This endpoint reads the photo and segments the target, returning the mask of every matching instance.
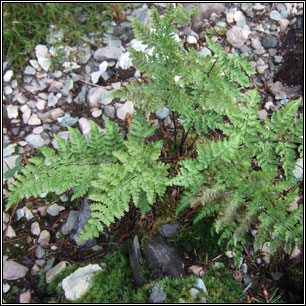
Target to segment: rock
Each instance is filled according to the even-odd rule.
[[[280,19],[278,22],[280,26],[280,31],[284,31],[287,27],[289,24],[289,20],[287,19]]]
[[[29,269],[28,268],[13,261],[6,260],[3,264],[3,279],[6,280],[16,280],[24,277]]]
[[[35,47],[35,54],[37,58],[44,58],[49,57],[49,52],[47,46],[43,45],[40,45],[40,44]]]
[[[228,24],[235,22],[234,21],[234,13],[233,12],[230,12],[226,13],[226,20]]]
[[[290,255],[290,259],[292,259],[290,260],[298,258],[302,252],[301,251],[297,245],[295,245]]]
[[[155,116],[156,115],[158,119],[163,120],[168,116],[170,112],[168,108],[166,107],[163,108],[155,112]]]
[[[275,281],[279,281],[284,275],[284,273],[278,272],[278,271],[272,274],[272,279]]]
[[[176,223],[172,224],[166,224],[161,226],[160,232],[163,236],[167,237],[173,235],[175,235],[178,231],[180,229],[180,225],[179,223]]]
[[[116,65],[117,69],[119,67],[124,70],[126,70],[132,67],[133,66],[132,59],[130,57],[130,53],[128,52],[124,52],[126,53],[121,54]]]
[[[59,205],[55,203],[56,204],[53,204],[47,208],[47,213],[52,216],[58,216],[61,211],[65,210],[65,207],[61,206],[59,206]]]
[[[46,276],[46,283],[49,284],[54,276],[58,274],[66,268],[68,263],[67,261],[61,261],[55,266],[49,270],[47,271]]]
[[[28,125],[39,125],[41,124],[41,120],[38,118],[37,114],[32,114],[32,115],[29,120],[28,123]]]
[[[246,19],[244,15],[241,11],[236,11],[233,15],[233,19],[234,19],[236,23],[240,21],[242,21]]]
[[[91,73],[91,79],[92,83],[96,84],[98,81],[102,73],[101,71],[98,71]]]
[[[79,126],[82,133],[84,135],[89,133],[91,128],[90,127],[90,121],[87,119],[83,117],[81,119],[80,117],[78,124],[79,122]]]
[[[33,129],[33,134],[40,134],[44,131],[44,127],[43,126],[39,126]]]
[[[206,287],[202,279],[201,278],[197,278],[195,283],[194,283],[193,287],[200,291],[202,291],[206,294],[208,295],[208,292]]]
[[[7,146],[3,149],[3,158],[10,156],[15,153],[16,148],[17,144],[15,143],[13,144],[11,144]]]
[[[173,244],[169,243],[166,239],[162,237],[152,236],[146,240],[144,248],[144,255],[146,259],[146,263],[148,268],[153,272],[154,278],[161,278],[166,275],[170,275],[176,278],[185,277],[185,272],[183,268],[184,264],[184,260],[182,256]]]
[[[105,105],[104,112],[107,117],[114,119],[112,118],[115,118],[115,108],[113,106],[109,105],[107,105],[106,107]]]
[[[81,297],[86,291],[92,282],[92,278],[94,274],[95,273],[102,270],[102,269],[99,265],[95,264],[91,264],[87,266],[82,268],[77,269],[76,271],[64,279],[63,279],[62,283],[62,287],[65,293],[65,298],[73,301]]]
[[[56,105],[58,101],[58,98],[53,94],[55,93],[50,93],[48,97],[48,107],[51,107]]]
[[[67,113],[64,117],[56,119],[58,120],[58,121],[62,127],[71,126],[75,125],[78,121],[79,119],[75,117],[72,117],[68,114]]]
[[[262,48],[262,46],[260,40],[257,38],[252,38],[251,40],[251,44],[254,49],[258,49]]]
[[[197,39],[193,36],[190,35],[186,37],[188,38],[186,39],[188,44],[197,44]]]
[[[31,294],[30,290],[26,290],[28,291],[21,293],[19,299],[19,303],[24,303],[28,304],[31,303]]]
[[[105,88],[99,87],[93,87],[95,88],[91,88],[88,94],[88,95],[87,99],[89,104],[91,108],[97,107],[101,106],[100,105],[102,95],[106,90]]]
[[[29,75],[35,75],[36,73],[36,69],[31,66],[26,66],[25,71],[24,69],[24,74]]]
[[[278,21],[282,18],[281,14],[276,10],[273,10],[270,14],[270,18],[273,20]]]
[[[9,82],[11,79],[14,73],[13,70],[7,70],[4,75],[3,77],[3,81],[5,82]]]
[[[79,213],[78,211],[72,211],[74,210],[70,211],[66,222],[62,227],[61,229],[61,233],[64,235],[70,234],[74,227],[76,223]]]
[[[267,35],[262,39],[262,43],[263,47],[267,49],[270,48],[274,48],[278,45],[278,41],[276,37],[272,35],[269,34]]]
[[[44,109],[46,105],[46,101],[42,99],[38,99],[36,105],[35,105],[38,110],[44,110]]]
[[[39,259],[45,256],[45,251],[41,245],[37,245],[35,252],[36,259],[37,258]]]
[[[265,109],[267,110],[276,111],[277,110],[277,106],[274,105],[273,102],[270,101],[265,104]]]
[[[6,294],[10,289],[11,288],[9,284],[7,283],[3,283],[3,294]]]
[[[80,53],[79,56],[78,62],[81,64],[86,64],[89,60],[91,56],[91,50],[90,46],[81,46],[79,47],[78,48]]]
[[[5,86],[4,89],[4,93],[5,95],[9,95],[13,93],[13,91],[11,87],[9,86]]]
[[[31,231],[32,235],[37,236],[39,236],[40,232],[41,232],[40,227],[38,222],[35,222],[31,224]]]
[[[6,109],[7,109],[7,115],[9,119],[16,119],[18,116],[18,106],[13,105],[9,104]]]
[[[285,87],[283,85],[280,81],[278,81],[274,83],[273,82],[272,86],[269,87],[269,91],[275,96],[281,92],[285,91]]]
[[[48,90],[51,93],[56,93],[60,91],[63,86],[63,83],[59,81],[53,81],[50,86]]]
[[[298,160],[297,158],[296,166],[294,170],[293,169],[293,173],[296,179],[302,179],[303,177],[303,158],[299,158]]]
[[[259,74],[263,74],[265,71],[265,70],[269,68],[269,67],[266,63],[265,65],[261,65],[257,66],[257,71]]]
[[[189,291],[189,293],[194,300],[196,300],[198,295],[200,291],[194,288],[191,288]]]
[[[11,228],[13,227],[9,225],[6,230],[5,237],[9,238],[13,238],[16,237],[16,234],[13,228]]]
[[[5,164],[6,164],[9,169],[13,169],[15,167],[16,159],[20,156],[16,155],[12,155],[14,156],[9,156],[5,158],[3,159],[5,160],[3,160]]]
[[[156,282],[154,286],[152,288],[151,294],[148,300],[148,303],[163,303],[165,301],[166,297],[166,295],[161,288],[158,282]]]
[[[23,113],[22,118],[24,123],[27,124],[31,116],[32,112],[31,110],[27,108]],[[28,107],[25,105],[24,105],[24,106]],[[21,108],[20,109],[21,111]]]
[[[118,60],[120,56],[122,53],[122,51],[120,47],[116,47],[108,45],[106,47],[100,48],[95,51],[94,55],[94,59],[97,61],[103,61],[107,59],[113,59]]]
[[[211,54],[211,50],[206,47],[205,47],[201,49],[198,53],[204,56],[205,57]]]
[[[98,109],[94,109],[91,114],[94,118],[100,117],[102,114],[102,110]]]
[[[26,141],[30,144],[35,148],[37,148],[45,145],[45,141],[44,140],[40,135],[31,134],[26,137]]]
[[[70,239],[76,244],[80,247],[84,247],[88,248],[92,247],[97,244],[96,243],[96,239],[91,239],[84,241],[80,243],[77,242],[77,239],[81,232],[84,228],[85,224],[87,224],[89,219],[91,218],[91,209],[90,211],[89,205],[86,199],[85,199],[82,204],[77,220],[77,221],[73,230],[73,234],[70,235]]]
[[[64,112],[63,110],[59,108],[55,108],[45,113],[38,114],[38,117],[45,123],[50,123],[56,121],[57,118],[62,117],[63,117],[65,113]]]
[[[14,97],[13,101],[16,100],[21,104],[25,104],[28,100],[22,93],[19,93]]]
[[[209,19],[212,14],[220,15],[224,12],[225,8],[224,4],[218,3],[201,3],[199,9],[192,19],[192,26],[193,30],[197,32],[201,27],[203,24],[203,20],[205,19]]]
[[[37,276],[39,275],[40,267],[38,265],[34,264],[32,267],[30,272],[31,276]],[[40,260],[39,258],[38,260]]]
[[[226,251],[228,252],[225,252],[226,257],[231,258],[233,258],[235,256],[234,252],[230,251]]]
[[[269,264],[270,262],[271,255],[269,245],[270,247],[270,242],[265,242],[262,247],[261,250],[261,251],[264,255],[262,259],[266,264]]]
[[[117,111],[117,117],[122,120],[125,120],[126,115],[129,114],[133,114],[134,112],[134,106],[133,102],[129,101],[126,101]]]
[[[140,261],[142,260],[141,252],[138,237],[139,236],[135,235],[133,241],[132,247],[129,256],[129,262],[131,269],[133,277],[137,286],[141,287],[145,284],[146,280],[142,274],[141,271]]]
[[[50,232],[46,231],[48,230],[43,230],[40,234],[38,240],[38,242],[41,246],[46,248],[49,247],[50,237]]]
[[[200,276],[200,277],[204,276],[204,271],[203,267],[198,266],[194,265],[188,268],[188,272],[196,276]]]
[[[104,91],[101,96],[101,100],[100,103],[104,105],[107,105],[111,103],[113,99],[113,97],[111,97],[111,92],[113,91]]]
[[[227,41],[234,47],[239,49],[240,48],[241,48],[248,39],[248,37],[250,33],[250,31],[238,26],[233,26],[231,29],[226,32]]]

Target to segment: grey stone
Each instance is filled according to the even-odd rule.
[[[41,259],[45,254],[45,250],[40,246],[42,245],[37,245],[35,252],[35,257],[39,259]]]
[[[201,3],[199,9],[192,19],[192,27],[194,31],[198,32],[203,24],[203,19],[208,19],[210,18],[212,14],[220,15],[224,12],[225,8],[224,4],[218,3]]]
[[[160,232],[163,236],[167,237],[173,235],[175,235],[178,231],[180,227],[180,225],[179,223],[176,223],[172,224],[166,224],[161,226]]]
[[[48,107],[51,107],[56,105],[58,101],[58,98],[53,94],[55,93],[50,93],[48,97]]]
[[[43,230],[40,234],[38,240],[38,245],[39,243],[42,247],[46,248],[49,247],[50,236],[50,232],[46,231],[48,230]]]
[[[53,109],[45,113],[42,113],[38,114],[38,117],[45,123],[50,123],[56,121],[57,118],[63,117],[65,113],[64,112],[62,109],[58,108],[54,109]]]
[[[62,119],[60,122],[60,124],[62,127],[71,126],[75,125],[78,121],[79,119],[75,117],[71,117],[70,114],[66,114]]]
[[[194,283],[193,287],[200,291],[202,291],[206,294],[208,295],[208,292],[206,287],[202,279],[201,278],[197,278],[195,284]]]
[[[11,79],[14,73],[13,70],[7,70],[4,75],[3,77],[3,81],[5,82],[9,82]]]
[[[286,89],[285,88],[281,82],[279,81],[278,81],[274,83],[269,87],[269,91],[275,96],[281,92],[282,92]]]
[[[79,64],[86,64],[89,60],[91,56],[91,48],[88,46],[81,46],[78,48],[80,53],[79,54],[79,58],[78,60]]]
[[[6,294],[10,289],[11,288],[9,284],[7,283],[3,283],[3,294]]]
[[[148,303],[163,303],[165,301],[166,297],[166,295],[161,288],[158,282],[156,282],[152,289],[151,294],[148,300]]]
[[[163,120],[168,116],[170,111],[169,110],[167,107],[165,107],[155,112],[155,116],[156,115],[158,119]]]
[[[13,144],[11,144],[7,146],[3,149],[3,158],[7,157],[13,154],[14,153],[15,153],[16,148],[17,144],[15,143]]]
[[[31,224],[31,234],[35,236],[39,236],[40,232],[41,232],[40,227],[38,222],[35,222]]]
[[[5,95],[9,95],[13,93],[13,91],[11,87],[9,86],[5,86],[4,89],[4,93]]]
[[[74,227],[76,223],[79,213],[78,211],[72,211],[74,210],[70,211],[66,222],[62,227],[61,229],[61,233],[64,235],[70,234]]]
[[[240,48],[241,48],[248,39],[248,37],[250,33],[250,31],[238,26],[233,26],[231,29],[226,32],[227,41],[234,47],[239,49]]]
[[[299,158],[298,160],[297,158],[296,166],[294,170],[293,169],[293,173],[296,179],[302,179],[303,177],[303,158]]]
[[[133,241],[132,247],[129,256],[129,262],[131,269],[133,277],[137,286],[141,287],[145,284],[146,280],[144,276],[142,275],[141,270],[140,262],[142,259],[140,247],[138,237],[139,236],[135,235]]]
[[[133,17],[140,21],[144,26],[149,26],[149,19],[150,19],[148,7],[145,3],[141,8],[134,9],[131,15]]]
[[[144,254],[146,261],[147,267],[152,271],[154,278],[161,278],[166,275],[170,275],[176,278],[185,277],[185,272],[183,267],[184,265],[184,261],[183,257],[175,246],[162,237],[152,236],[147,239],[144,246]]]
[[[102,95],[106,90],[105,88],[101,87],[93,87],[95,88],[91,88],[88,94],[88,98],[87,96],[88,102],[91,108],[95,107],[99,107],[100,105]]]
[[[198,295],[200,291],[194,288],[191,288],[189,291],[190,294],[192,298],[196,300]]]
[[[276,10],[273,10],[270,14],[270,18],[273,20],[278,21],[282,18],[281,14]]]
[[[39,125],[41,124],[41,120],[38,118],[37,114],[32,114],[28,122],[28,125]]]
[[[272,274],[272,279],[275,281],[279,281],[284,275],[284,273],[278,272],[278,271]]]
[[[122,53],[122,51],[120,47],[115,47],[108,45],[106,47],[100,48],[95,51],[94,55],[94,59],[97,61],[102,61],[108,59],[113,59],[118,60],[120,56]]]
[[[110,104],[111,103],[113,99],[110,95],[112,91],[104,91],[101,96],[101,101],[100,99],[101,104],[106,105]]]
[[[55,266],[49,270],[47,271],[46,276],[46,283],[49,284],[51,282],[52,278],[58,274],[66,268],[68,263],[67,261],[61,261]]]
[[[266,35],[262,40],[262,44],[266,49],[270,48],[274,48],[278,45],[278,41],[276,37],[270,34]]]
[[[24,74],[29,75],[35,75],[36,73],[35,67],[34,69],[32,66],[26,66],[25,71],[24,69]]]
[[[9,238],[13,238],[16,237],[16,234],[13,228],[11,228],[13,227],[9,225],[6,230],[5,237]]]
[[[133,102],[129,101],[126,101],[117,111],[117,117],[122,120],[125,120],[126,115],[129,114],[133,114],[134,112],[134,106]]]
[[[51,93],[56,93],[60,91],[63,86],[63,83],[59,81],[53,81],[50,86],[48,90]]]
[[[117,63],[117,67],[119,67],[123,69],[124,70],[128,69],[133,66],[132,61],[132,60],[130,56],[130,53],[128,52],[124,52],[126,53],[121,54],[119,58]]]
[[[87,290],[92,282],[92,278],[95,273],[102,270],[102,268],[97,264],[91,264],[87,266],[82,268],[77,269],[76,271],[64,279],[63,280],[61,284],[62,284],[63,291],[64,289],[66,299],[72,300],[73,301],[81,297]]]
[[[114,119],[112,118],[115,118],[115,108],[113,106],[109,105],[107,105],[106,107],[105,105],[104,112],[107,117]]]
[[[26,137],[26,141],[30,144],[35,148],[37,148],[45,145],[45,141],[44,140],[40,135],[31,134]]]
[[[29,269],[28,268],[13,261],[5,260],[3,264],[3,279],[6,280],[16,280],[24,277]]]
[[[55,203],[56,204],[53,204],[47,208],[47,213],[52,216],[58,216],[61,211],[65,209],[65,207],[61,206],[59,206],[59,205]]]
[[[79,122],[79,126],[82,133],[84,135],[89,133],[91,128],[90,127],[90,121],[87,119],[83,117],[81,119],[80,117],[78,124]]]
[[[91,218],[91,211],[89,207],[88,201],[85,199],[83,202],[78,216],[77,221],[73,230],[73,234],[70,235],[70,239],[76,244],[80,247],[84,247],[88,248],[92,247],[97,244],[96,239],[91,239],[78,243],[77,240],[80,234],[84,228],[85,224],[87,224],[89,219]]]

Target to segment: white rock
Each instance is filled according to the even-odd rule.
[[[130,68],[133,64],[132,65],[132,60],[129,55],[131,54],[128,52],[126,52],[121,55],[120,56],[116,65],[117,69],[119,67],[125,70]]]
[[[53,81],[50,86],[48,90],[50,93],[54,92],[52,93],[56,93],[60,91],[63,86],[63,83],[59,81]]]
[[[28,221],[32,219],[33,217],[34,219],[34,215],[33,215],[31,210],[29,208],[25,207],[23,208],[25,215],[27,221]]]
[[[16,95],[13,100],[17,100],[20,104],[24,104],[29,100],[21,93],[20,93]]]
[[[294,259],[298,257],[301,253],[301,251],[297,245],[295,245],[290,255],[290,259]]]
[[[37,126],[39,127],[34,128],[32,132],[34,133],[32,134],[37,134],[37,135],[41,134],[44,130],[44,127],[42,126]]]
[[[287,19],[280,19],[278,22],[280,26],[280,31],[284,31],[287,27],[289,24],[289,20]]]
[[[266,264],[269,264],[270,262],[271,255],[269,245],[270,247],[270,242],[265,242],[262,247],[261,250],[264,255],[263,260]]]
[[[58,101],[58,98],[53,94],[55,93],[50,93],[48,97],[48,107],[51,107],[56,105]]]
[[[228,24],[235,22],[234,21],[234,16],[233,12],[228,12],[226,15],[226,19]]]
[[[107,61],[103,61],[99,66],[99,71],[104,72],[106,71],[108,66],[108,62]]]
[[[18,106],[12,105],[10,103],[7,107],[7,114],[9,119],[13,119],[14,118],[16,119],[18,116]]]
[[[65,293],[66,300],[67,299],[71,300],[73,301],[79,298],[85,293],[89,286],[92,282],[92,276],[93,276],[95,272],[100,271],[103,269],[97,264],[91,264],[87,266],[82,268],[77,269],[76,271],[64,279],[63,279],[62,283],[62,287]]]
[[[3,81],[5,82],[9,82],[11,79],[14,73],[13,70],[7,70],[3,77]]]
[[[300,179],[303,178],[303,158],[298,158],[300,159],[297,159],[295,170],[293,170],[293,173],[296,179]]]
[[[25,212],[24,214],[24,210],[25,209],[21,208],[17,210],[16,213],[17,221],[19,221],[23,216],[24,218]]]
[[[49,284],[54,276],[58,274],[62,271],[67,267],[68,262],[64,261],[61,261],[55,266],[49,270],[48,271],[46,274],[46,283]]]
[[[252,38],[251,40],[251,44],[254,49],[259,49],[263,46],[262,45],[259,39],[257,38]]]
[[[94,118],[96,118],[102,115],[102,110],[98,109],[94,109],[96,110],[92,110],[94,111],[91,113]]]
[[[233,258],[235,254],[233,254],[235,253],[231,251],[227,251],[226,253],[225,251],[225,255],[229,258]]]
[[[9,284],[7,283],[3,283],[3,294],[7,293],[10,289],[11,288]]]
[[[244,14],[240,11],[236,11],[233,16],[233,17],[236,23],[237,22],[245,20],[245,18]]]
[[[47,72],[49,69],[51,65],[51,59],[49,58],[38,58],[38,62],[43,69],[43,70]]]
[[[187,35],[187,43],[190,44],[197,44],[197,39],[193,36],[189,35],[188,37]]]
[[[81,119],[80,117],[78,124],[79,122],[79,125],[80,129],[83,134],[84,135],[89,133],[90,131],[90,124],[89,120],[83,117]]]
[[[38,99],[36,105],[35,105],[38,110],[44,110],[46,105],[46,101],[42,99]]]
[[[30,60],[30,64],[37,70],[40,70],[40,66],[38,62],[35,60]]]
[[[266,72],[264,71],[270,67],[266,64],[267,65],[257,66],[257,72],[260,74],[264,74],[262,73]]]
[[[250,31],[241,27],[235,26],[234,25],[231,29],[226,32],[227,40],[232,46],[239,49],[240,48],[241,48],[248,39],[248,37],[250,33]]]
[[[16,159],[18,158],[18,155],[13,155],[11,156],[5,157],[3,160],[5,164],[6,164],[9,169],[13,169],[15,166]]]
[[[40,232],[41,232],[40,227],[38,222],[35,222],[31,224],[31,231],[32,235],[37,236],[39,236]]]
[[[10,216],[7,212],[3,212],[3,222],[8,223],[10,220]]]
[[[24,69],[24,74],[29,75],[35,75],[36,73],[36,69],[31,66],[26,66],[25,71]]]
[[[11,228],[13,227],[9,225],[6,230],[6,232],[5,236],[8,238],[12,238],[16,237],[16,234],[13,228]]]
[[[35,47],[35,53],[37,58],[45,58],[49,57],[49,54],[47,46],[43,45],[40,45],[40,44]]]
[[[91,77],[92,83],[96,84],[98,81],[100,77],[102,72],[100,71],[96,71],[92,73],[91,72]]]
[[[5,95],[9,95],[13,93],[13,91],[11,87],[9,86],[5,86],[4,89],[4,93]]]
[[[277,10],[273,10],[270,14],[270,18],[273,20],[278,21],[281,19],[281,15]]]
[[[257,11],[262,10],[264,10],[266,7],[263,5],[259,3],[256,3],[253,7],[253,9]]]
[[[31,116],[31,110],[29,109],[25,111],[22,116],[23,120],[24,123],[27,124]]]
[[[130,101],[126,101],[123,106],[120,107],[117,111],[117,117],[122,120],[125,120],[126,115],[129,114],[133,114],[134,112],[134,106],[133,102]]]
[[[29,125],[39,125],[41,124],[41,120],[38,118],[37,114],[32,114],[32,115],[28,122]]]

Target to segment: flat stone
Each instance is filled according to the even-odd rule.
[[[262,48],[262,46],[260,40],[257,38],[252,38],[251,40],[251,44],[254,49],[258,49]]]
[[[101,87],[93,87],[95,88],[91,88],[88,94],[88,95],[87,99],[90,106],[90,107],[94,108],[95,107],[99,107],[100,105],[102,95],[106,90],[105,88]]]
[[[26,141],[30,144],[35,148],[37,148],[45,145],[45,142],[43,138],[39,135],[33,134],[31,134],[26,137]]]
[[[48,230],[43,230],[40,234],[38,240],[38,242],[41,246],[46,248],[49,247],[50,236],[50,232],[46,231]]]
[[[200,291],[204,291],[203,292],[208,295],[208,292],[206,287],[202,279],[201,278],[197,278],[193,286],[195,288]]]
[[[6,280],[16,280],[24,277],[29,269],[28,268],[13,261],[7,260],[3,262],[3,279]]]
[[[109,105],[107,105],[106,107],[105,105],[104,112],[107,117],[114,119],[112,118],[115,118],[115,108],[113,106]]]
[[[50,92],[56,93],[60,91],[63,86],[63,83],[59,81],[53,81],[50,86],[48,90]]]
[[[50,58],[38,58],[38,62],[43,69],[43,70],[47,72],[47,70],[48,72],[51,65],[51,63],[52,63]]]
[[[58,108],[54,109],[53,109],[45,113],[42,113],[38,114],[38,117],[45,123],[49,123],[53,122],[57,120],[57,118],[63,117],[65,113],[64,112],[62,109]]]
[[[5,237],[9,238],[13,238],[16,237],[16,234],[13,228],[11,228],[13,227],[9,225],[6,230]]]
[[[76,271],[64,279],[63,279],[62,283],[62,287],[65,293],[65,298],[73,301],[79,298],[85,293],[92,282],[92,278],[95,273],[102,270],[102,269],[99,265],[95,264],[91,264],[87,266],[82,268],[77,269]]]
[[[163,120],[168,116],[170,112],[168,108],[166,107],[163,108],[155,112],[155,116],[156,115],[158,119]]]
[[[100,71],[96,71],[92,73],[91,74],[91,79],[92,83],[96,84],[98,82],[102,72]]]
[[[196,300],[198,295],[200,291],[194,288],[191,288],[189,291],[189,293],[194,300]]]
[[[72,211],[74,210],[70,211],[66,222],[62,227],[61,229],[61,233],[64,235],[66,235],[70,234],[74,227],[76,223],[79,213],[78,211]]]
[[[250,31],[238,26],[233,26],[231,29],[226,32],[227,41],[234,47],[239,49],[240,48],[241,48],[248,39],[248,37],[250,33]]]
[[[45,251],[41,245],[37,245],[35,252],[35,257],[39,259],[40,259],[45,256]]]
[[[68,263],[67,261],[61,261],[55,266],[49,270],[47,271],[46,276],[46,283],[49,284],[51,282],[52,278],[58,274],[66,268]]]
[[[44,58],[49,57],[49,52],[47,46],[39,44],[35,48],[35,54],[37,58]]]
[[[233,15],[233,20],[234,18],[235,22],[238,22],[246,19],[246,18],[242,12],[240,11],[236,11]]]
[[[32,235],[37,236],[39,236],[40,232],[41,232],[40,227],[38,222],[35,222],[31,224],[31,231]]]
[[[270,48],[274,48],[278,45],[278,41],[276,37],[272,35],[269,34],[265,36],[262,40],[262,44],[266,49]]]
[[[29,75],[35,75],[36,73],[36,69],[31,66],[26,66],[25,71],[24,69],[24,74]]]
[[[97,61],[102,61],[108,59],[113,59],[118,60],[120,56],[122,53],[122,51],[120,47],[116,47],[108,45],[108,46],[101,48],[97,49],[94,54],[94,59]]]
[[[180,225],[179,223],[176,223],[172,224],[166,224],[161,226],[160,232],[163,236],[167,237],[173,235],[175,235],[178,231],[180,229]]]
[[[197,40],[194,36],[188,35],[186,40],[188,44],[197,44]]]
[[[270,18],[273,20],[278,21],[282,18],[281,14],[276,10],[273,10],[270,14]]]
[[[257,66],[257,71],[259,74],[263,74],[265,71],[265,70],[269,68],[269,65],[266,64],[264,65]]]
[[[158,282],[156,282],[154,286],[152,288],[151,294],[148,300],[148,303],[164,303],[165,299],[166,299],[166,295],[161,288]]]
[[[118,67],[124,70],[128,69],[133,66],[132,60],[130,56],[130,53],[128,52],[124,52],[126,53],[121,54],[118,60],[116,67]]]
[[[6,164],[9,169],[13,169],[15,167],[16,159],[20,156],[16,155],[11,155],[13,156],[9,156],[3,159],[4,163],[5,164]]]
[[[13,70],[7,70],[4,75],[3,77],[3,81],[5,82],[9,82],[14,74]]]
[[[183,268],[184,264],[184,260],[182,256],[173,244],[169,243],[166,239],[162,237],[152,236],[145,241],[144,251],[144,255],[146,260],[147,266],[152,272],[155,278],[161,278],[166,275],[170,275],[176,278],[185,277],[185,272]]]
[[[285,91],[285,87],[283,85],[280,81],[278,81],[274,83],[273,82],[272,86],[269,87],[269,91],[275,96],[281,92]]]
[[[44,127],[43,126],[39,126],[33,129],[33,134],[37,134],[37,135],[41,134],[44,130]]]
[[[13,144],[11,144],[7,146],[3,149],[3,158],[10,156],[14,153],[15,153],[16,148],[17,144],[15,143]]]
[[[303,177],[303,158],[299,158],[298,160],[297,158],[296,166],[294,170],[293,169],[293,173],[296,179],[302,179]]]
[[[9,284],[7,283],[3,283],[3,294],[6,294],[10,289],[11,288]]]
[[[122,120],[124,121],[127,114],[133,114],[134,112],[134,106],[133,102],[129,101],[126,101],[117,111],[117,117]]]
[[[61,211],[65,210],[65,207],[61,206],[59,206],[59,205],[55,203],[56,204],[53,204],[47,208],[47,213],[52,216],[58,216]]]
[[[5,86],[4,89],[4,94],[7,95],[7,96],[12,94],[13,93],[13,89],[9,86]]]
[[[31,303],[31,294],[30,290],[26,290],[28,291],[21,293],[19,299],[19,303],[24,303],[28,304]]]
[[[29,120],[28,123],[30,125],[39,125],[41,124],[41,120],[38,118],[37,114],[32,114],[32,115]]]
[[[29,100],[21,93],[20,93],[16,95],[13,100],[17,100],[20,104],[24,104]]]
[[[101,96],[100,103],[104,105],[107,105],[111,103],[113,99],[110,94],[111,94],[112,91],[104,91]]]
[[[102,114],[102,110],[98,109],[94,109],[91,114],[94,118],[100,117]]]
[[[90,121],[87,119],[83,117],[81,119],[80,117],[78,124],[79,122],[79,126],[82,133],[84,135],[89,133],[91,128],[90,127]]]
[[[48,97],[48,107],[51,107],[56,105],[58,101],[58,98],[53,94],[55,93],[50,93]]]

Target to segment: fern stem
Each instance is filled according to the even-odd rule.
[[[170,112],[170,115],[172,120],[174,124],[174,146],[176,152],[177,149],[177,138],[176,123],[176,119],[174,113],[175,112]]]
[[[217,58],[210,69],[207,75],[208,77],[209,78],[212,71],[215,65],[218,61],[218,58]]]

